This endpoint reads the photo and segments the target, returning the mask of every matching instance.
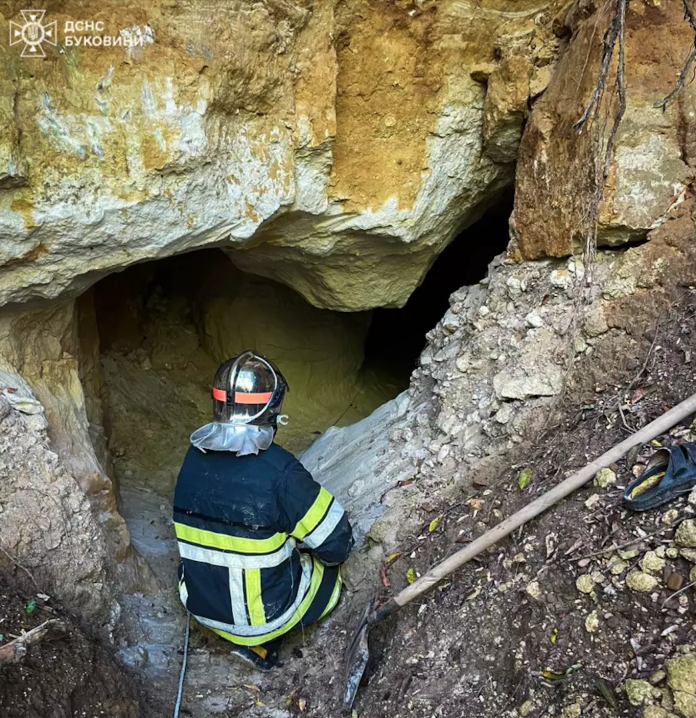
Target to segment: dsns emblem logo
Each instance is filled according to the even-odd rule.
[[[56,45],[57,37],[57,21],[44,25],[42,21],[46,10],[22,10],[21,14],[25,21],[23,26],[10,20],[10,45],[25,44],[20,57],[46,57],[42,45],[44,41],[52,45]]]

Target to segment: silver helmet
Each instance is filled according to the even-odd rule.
[[[223,423],[265,425],[276,425],[285,393],[289,389],[285,378],[273,363],[251,350],[247,350],[223,363],[216,372],[212,392],[214,421]]]

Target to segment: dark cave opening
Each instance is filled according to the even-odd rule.
[[[192,431],[211,420],[210,384],[218,364],[245,349],[253,348],[276,362],[291,385],[284,409],[290,417],[289,425],[280,429],[277,441],[295,453],[305,450],[327,427],[353,424],[408,387],[409,377],[426,342],[426,335],[448,311],[450,293],[483,279],[491,260],[506,249],[512,196],[508,194],[471,226],[461,232],[439,256],[404,308],[348,313],[316,308],[288,286],[238,270],[221,249],[204,250],[132,266],[99,282],[90,293],[98,331],[102,382],[101,400],[115,478],[122,487],[146,484],[161,496],[169,496]]]
[[[506,250],[509,240],[508,222],[513,208],[513,193],[509,191],[476,222],[458,234],[437,258],[420,285],[413,293],[404,307],[397,309],[374,309],[372,320],[365,343],[365,360],[376,365],[388,365],[394,377],[400,377],[403,384],[407,387],[409,376],[416,364],[426,342],[426,335],[442,318],[449,307],[449,298],[452,293],[464,286],[476,284],[486,276],[488,266],[493,258]]]

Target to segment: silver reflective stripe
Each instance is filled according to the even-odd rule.
[[[188,597],[188,593],[186,585],[185,580],[180,583],[179,589],[180,599],[184,606],[186,608]]]
[[[303,543],[314,550],[321,545],[330,535],[336,527],[345,513],[343,507],[335,498],[329,510],[318,526],[307,536],[303,539]]]
[[[304,598],[310,586],[313,568],[312,558],[307,554],[301,554],[302,574],[297,595],[295,601],[282,615],[270,622],[256,626],[226,624],[195,615],[196,619],[204,626],[236,635],[246,637],[251,637],[272,632],[284,626],[292,617]]]
[[[243,569],[235,568],[229,568],[229,584],[232,612],[235,625],[248,625],[249,623],[247,616],[245,599],[244,594],[244,576]]]
[[[178,542],[179,550],[181,558],[233,569],[255,569],[277,567],[291,556],[295,546],[295,540],[288,540],[281,548],[274,552],[269,554],[251,555],[233,554],[193,545],[183,542]]]

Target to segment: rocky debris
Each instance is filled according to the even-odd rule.
[[[105,582],[108,559],[107,539],[80,485],[64,468],[48,439],[43,409],[25,382],[18,376],[2,371],[0,389],[4,416],[0,420],[0,547],[17,561],[29,569],[40,586],[50,586],[50,592],[78,611],[86,621],[107,622],[114,608],[112,588]]]
[[[609,468],[603,468],[595,475],[594,482],[595,486],[605,489],[616,483],[617,478],[615,472]]]
[[[691,548],[696,546],[696,520],[692,519],[687,519],[678,526],[675,535],[675,541],[679,546]]]
[[[658,580],[653,576],[642,571],[634,570],[629,573],[626,578],[626,583],[628,587],[635,591],[639,592],[648,593],[655,589],[658,584]]]

